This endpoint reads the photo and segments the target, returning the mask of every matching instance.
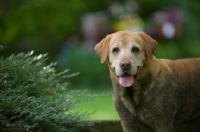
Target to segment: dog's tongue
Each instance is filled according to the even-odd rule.
[[[119,77],[119,81],[120,85],[122,85],[124,87],[129,87],[133,85],[134,81],[134,77],[130,75],[122,75],[124,76]]]

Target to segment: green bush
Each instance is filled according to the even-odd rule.
[[[181,40],[177,41],[173,40],[168,40],[170,41],[158,41],[159,43],[157,48],[155,52],[155,56],[158,58],[162,58],[175,59],[185,58],[194,57],[199,57],[200,55],[199,48],[200,50],[200,42],[198,41],[192,40],[194,41]]]
[[[66,70],[58,73],[55,69],[55,63],[51,63],[50,65],[45,65],[45,61],[47,60],[47,54],[36,56],[33,55],[33,51],[28,53],[21,53],[5,58],[0,58],[0,124],[0,130],[7,127],[16,128],[22,128],[31,131],[39,128],[45,131],[49,131],[60,132],[64,131],[69,132],[77,132],[82,129],[89,128],[93,124],[88,122],[82,123],[77,123],[77,121],[91,114],[85,113],[72,113],[70,112],[74,107],[76,103],[78,103],[89,100],[85,99],[75,99],[75,97],[80,96],[86,95],[85,90],[70,90],[68,87],[68,82],[65,81],[76,74],[67,74],[68,70]]]
[[[94,51],[87,51],[80,48],[74,47],[72,48],[61,55],[61,61],[66,63],[62,64],[62,68],[70,67],[72,68],[71,71],[73,72],[77,71],[79,72],[79,76],[75,79],[69,81],[73,83],[74,84],[79,85],[83,85],[86,87],[91,87],[95,88],[102,87],[107,87],[108,84],[112,84],[111,83],[108,70],[107,65],[106,63],[102,65],[100,62],[100,59]]]

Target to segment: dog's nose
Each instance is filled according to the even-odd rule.
[[[131,62],[127,60],[124,60],[120,62],[120,67],[124,70],[129,70],[131,66]]]

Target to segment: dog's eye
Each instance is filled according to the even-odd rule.
[[[132,50],[133,53],[135,53],[139,52],[139,48],[137,47],[133,47]]]
[[[115,54],[119,52],[119,48],[117,47],[115,48],[111,51]]]

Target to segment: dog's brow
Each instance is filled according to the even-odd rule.
[[[115,45],[114,43],[112,47],[120,46],[119,45],[123,42],[116,42]]]
[[[132,42],[130,44],[131,47],[136,47],[140,49],[141,51],[141,46],[139,44]]]

